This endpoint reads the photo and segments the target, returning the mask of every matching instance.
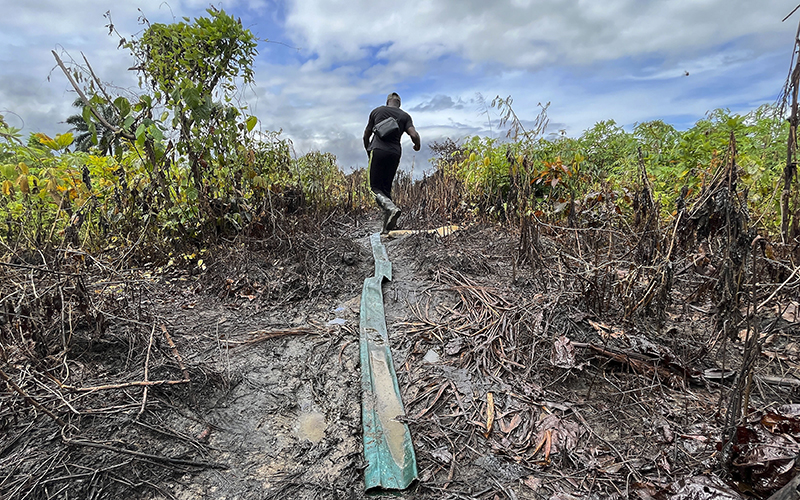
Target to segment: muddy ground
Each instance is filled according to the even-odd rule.
[[[384,284],[384,302],[392,352],[420,471],[420,480],[405,492],[385,494],[393,498],[447,499],[694,498],[763,498],[794,475],[796,406],[798,394],[797,302],[782,290],[751,322],[743,300],[735,329],[721,329],[713,285],[720,280],[691,252],[673,259],[666,295],[650,294],[664,267],[635,264],[627,234],[617,230],[580,231],[542,225],[533,251],[520,258],[520,231],[474,223],[447,237],[417,234],[385,240],[395,279]],[[5,295],[3,370],[11,380],[0,401],[0,490],[2,498],[364,499],[357,316],[363,280],[374,272],[368,237],[379,228],[375,216],[329,222],[324,237],[292,238],[292,247],[269,247],[269,242],[236,242],[210,256],[187,256],[178,266],[109,272],[94,282],[73,276],[100,267],[95,260],[81,255],[66,275],[39,276],[30,262],[0,269],[17,287]],[[748,380],[745,428],[760,436],[764,415],[773,414],[784,426],[783,454],[751,456],[776,445],[767,435],[723,446],[732,402],[743,395],[738,380]],[[50,310],[46,336],[27,338],[19,315]],[[738,375],[748,352],[747,335],[761,340],[751,380]],[[760,296],[761,301],[788,276],[779,272]],[[171,381],[146,388],[135,382]]]

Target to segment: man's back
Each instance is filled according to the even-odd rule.
[[[394,117],[398,122],[400,132],[389,137],[382,139],[375,134],[372,135],[372,139],[367,151],[371,151],[377,149],[385,151],[389,151],[399,155],[402,153],[401,142],[402,135],[413,123],[411,116],[407,113],[398,107],[386,106],[380,106],[371,111],[369,118],[368,129],[370,130],[378,123],[389,117]]]

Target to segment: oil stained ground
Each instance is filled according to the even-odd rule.
[[[208,353],[208,360],[229,379],[229,388],[218,392],[197,415],[211,425],[208,443],[212,450],[208,459],[228,465],[231,469],[204,471],[170,488],[169,493],[181,500],[208,498],[233,500],[276,498],[310,499],[323,498],[364,498],[363,470],[364,466],[361,419],[361,377],[359,366],[358,315],[362,283],[354,282],[352,295],[320,300],[274,311],[235,315],[246,320],[226,320],[220,324],[217,318],[232,318],[231,312],[220,306],[215,310],[192,311],[186,315],[201,315],[203,320],[187,317],[180,320],[198,325],[195,334],[205,337],[214,336],[223,339],[218,350]],[[377,407],[395,461],[402,462],[404,426],[393,418],[402,412],[399,402],[378,400]],[[225,350],[224,338],[232,340],[252,338],[251,332],[285,327],[329,324],[333,327],[319,328],[320,335],[289,336]],[[379,393],[393,394],[392,379],[382,356],[372,359]],[[371,258],[360,263],[365,278],[373,272]],[[203,427],[189,420],[183,423],[188,431],[196,432]],[[358,241],[370,253],[368,235]],[[383,288],[388,292],[395,285],[387,284]]]
[[[324,438],[327,425],[324,414],[316,411],[304,411],[298,416],[295,435],[300,440],[307,440],[313,443],[318,443]]]
[[[374,273],[369,235],[377,229],[377,225],[363,227],[357,240],[365,256],[358,264],[361,275],[352,282],[352,293],[332,298],[322,298],[249,314],[238,311],[233,314],[217,302],[213,310],[198,306],[173,321],[196,325],[194,335],[223,339],[221,347],[194,363],[208,363],[224,373],[229,382],[228,390],[222,389],[195,414],[212,425],[207,444],[212,448],[207,460],[229,465],[229,470],[207,470],[191,475],[169,489],[169,493],[181,500],[208,498],[232,500],[267,499],[358,499],[382,497],[380,493],[364,494],[364,462],[361,419],[361,375],[359,367],[359,311],[363,280]],[[415,315],[408,306],[418,303],[432,283],[427,272],[422,274],[415,268],[416,252],[401,237],[383,241],[393,265],[393,281],[383,284],[384,307],[395,370],[407,379],[410,345],[397,326]],[[403,412],[399,401],[376,400],[376,408],[387,436],[393,458],[398,464],[403,462],[404,425],[394,418]],[[224,350],[224,339],[243,340],[251,338],[249,332],[315,324],[322,334],[280,337],[255,344]],[[377,394],[394,394],[393,382],[381,351],[380,356],[372,356]],[[428,498],[413,487],[404,492],[390,492],[391,498]],[[187,432],[201,433],[203,426],[187,419],[184,423]],[[218,318],[229,318],[220,324]]]
[[[281,482],[299,476],[310,489],[298,492],[292,498],[316,498],[313,488],[319,486],[335,498],[336,492],[351,489],[349,482],[356,481],[361,462],[360,379],[357,342],[350,330],[343,328],[328,334],[289,337],[234,349],[221,359],[230,377],[230,388],[219,392],[206,410],[200,413],[212,428],[207,443],[212,449],[209,460],[229,465],[229,470],[205,471],[170,492],[180,499],[211,498],[220,499],[268,499],[270,492],[282,489]],[[355,324],[357,316],[348,308],[347,324]],[[324,309],[333,310],[338,304]]]

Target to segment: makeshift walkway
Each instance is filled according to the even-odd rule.
[[[392,280],[392,267],[385,248],[381,242],[379,233],[374,233],[370,238],[375,264],[375,275],[365,280],[363,288],[360,311],[360,357],[362,377],[362,414],[364,453],[367,465],[365,472],[365,489],[405,489],[417,478],[418,472],[412,441],[407,425],[396,418],[405,414],[391,355],[383,306],[382,283],[384,279]]]

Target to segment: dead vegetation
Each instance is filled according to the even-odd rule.
[[[404,227],[428,227],[441,222],[464,222],[468,228],[445,238],[417,235],[389,242],[388,251],[399,276],[385,288],[390,336],[421,475],[409,498],[764,498],[795,476],[796,439],[800,437],[798,316],[800,281],[797,244],[780,244],[757,234],[747,214],[746,194],[738,189],[734,145],[725,163],[696,199],[681,199],[673,225],[664,227],[643,170],[632,221],[613,210],[610,197],[576,205],[572,226],[548,223],[531,214],[516,221],[514,228],[467,219],[458,185],[443,176],[399,185],[398,197],[408,209]],[[327,323],[330,304],[356,297],[373,263],[356,238],[370,233],[370,224],[354,217],[323,218],[267,238],[234,241],[203,256],[121,270],[99,257],[66,250],[47,261],[18,259],[0,264],[0,495],[4,498],[181,498],[174,485],[216,482],[242,498],[362,498],[355,332],[347,322]],[[220,443],[226,408],[244,403],[237,411],[252,419],[240,437],[265,423],[293,419],[307,403],[321,407],[331,432],[320,442],[294,442],[268,456],[272,468],[261,470],[240,457],[248,441],[237,436],[239,451],[229,453]],[[261,369],[294,371],[284,386],[258,379]],[[264,390],[257,409],[247,394]],[[262,446],[278,446],[273,435]]]
[[[680,212],[671,228],[658,228],[657,207],[644,181],[639,194],[634,232],[612,226],[567,228],[530,221],[537,229],[537,238],[523,235],[514,249],[508,235],[501,238],[493,231],[458,233],[444,246],[420,238],[408,252],[436,284],[411,309],[416,317],[400,325],[399,343],[410,352],[401,374],[408,419],[422,465],[420,490],[438,498],[763,498],[796,475],[794,438],[798,437],[798,350],[794,337],[799,333],[797,292],[800,285],[791,247],[770,243],[751,228],[746,209],[746,194],[737,190],[734,144],[726,162],[698,198]],[[529,265],[516,267],[525,256]]]
[[[241,333],[243,321],[221,326],[226,317],[212,318],[213,338],[192,335],[204,321],[187,324],[179,315],[208,307],[209,302],[221,303],[235,318],[237,310],[249,316],[330,294],[353,293],[348,286],[357,280],[362,255],[358,244],[337,234],[337,225],[347,225],[341,218],[323,235],[298,232],[277,240],[241,241],[206,257],[206,271],[200,275],[198,256],[116,272],[103,258],[65,250],[46,264],[26,262],[20,258],[0,264],[0,377],[4,386],[0,398],[0,498],[116,498],[136,492],[142,496],[170,495],[165,487],[183,475],[206,469],[227,469],[229,465],[212,460],[207,436],[216,429],[202,410],[231,385],[236,377],[216,364],[222,352],[283,337],[317,335],[328,328],[283,318],[272,321],[268,328]]]

